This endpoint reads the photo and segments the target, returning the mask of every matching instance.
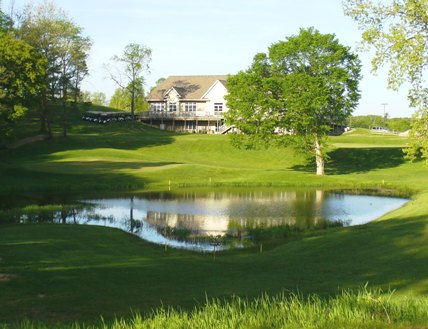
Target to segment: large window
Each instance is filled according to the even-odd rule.
[[[151,111],[158,112],[163,112],[165,109],[165,103],[163,102],[155,102],[157,103],[152,103],[151,106]]]
[[[169,105],[169,111],[172,112],[176,112],[177,110],[177,103],[175,102],[170,102]]]
[[[222,112],[223,110],[223,103],[214,103],[214,112]]]
[[[185,104],[185,112],[195,112],[196,110],[196,103],[194,102],[188,102],[186,103]]]

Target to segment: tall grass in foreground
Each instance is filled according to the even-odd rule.
[[[393,297],[392,293],[384,294],[380,291],[370,292],[364,289],[357,293],[343,292],[339,296],[325,300],[314,295],[305,298],[301,296],[294,295],[290,297],[283,296],[273,297],[264,296],[253,301],[249,301],[238,297],[229,302],[223,302],[218,300],[208,301],[204,307],[196,308],[190,312],[164,308],[157,310],[145,317],[139,314],[134,314],[130,319],[117,319],[111,323],[102,322],[98,325],[75,324],[68,326],[59,324],[55,325],[33,324],[29,322],[23,322],[18,328],[26,329],[59,328],[87,329],[91,328],[114,329],[149,328],[181,328],[185,329],[226,328],[300,328],[419,328],[417,329],[428,328],[428,298],[423,297],[411,298],[401,298]],[[3,325],[2,329],[10,327]]]

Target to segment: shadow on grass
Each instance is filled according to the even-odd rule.
[[[28,170],[23,168],[16,168],[12,166],[0,166],[2,170],[0,190],[1,195],[8,195],[13,199],[20,199],[20,193],[31,194],[77,195],[93,193],[104,193],[116,191],[126,191],[143,189],[152,181],[146,177],[143,178],[133,173],[133,171],[150,170],[177,164],[173,162],[110,162],[96,161],[92,162],[62,162],[58,173],[58,165],[46,163],[41,171]]]
[[[161,305],[190,309],[197,305],[202,305],[207,298],[229,299],[231,295],[257,297],[264,293],[274,295],[283,292],[317,293],[323,296],[333,295],[342,289],[357,289],[368,282],[370,287],[412,290],[418,294],[428,293],[427,275],[428,247],[426,240],[427,222],[425,216],[414,216],[316,234],[302,239],[281,245],[262,254],[253,250],[218,253],[215,262],[211,254],[199,254],[177,250],[166,250],[161,246],[150,245],[134,237],[115,230],[72,225],[12,226],[0,232],[4,271],[20,278],[6,283],[0,301],[5,307],[0,310],[0,321],[12,321],[18,315],[24,315],[33,320],[95,320],[101,315],[109,320],[116,315],[128,315],[130,309],[146,312]],[[40,295],[45,296],[40,304]],[[73,313],[68,312],[72,306]]]
[[[402,148],[340,148],[329,153],[329,159],[326,164],[325,173],[329,175],[341,175],[366,172],[373,170],[397,167],[405,162],[403,154]],[[303,165],[294,166],[293,169],[298,171],[315,172],[315,161],[309,161],[307,164]]]

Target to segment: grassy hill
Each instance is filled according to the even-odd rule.
[[[315,167],[313,161],[307,161],[291,149],[274,147],[260,150],[243,150],[234,148],[229,142],[228,137],[223,135],[182,135],[162,131],[130,122],[102,125],[81,120],[78,112],[68,138],[57,137],[51,140],[33,143],[1,154],[0,168],[2,172],[2,181],[0,193],[42,191],[68,192],[127,190],[164,190],[168,188],[227,186],[306,186],[341,187],[386,187],[420,189],[425,185],[418,177],[425,170],[422,164],[406,164],[402,157],[402,148],[407,142],[406,138],[390,135],[377,135],[361,129],[341,137],[332,137],[330,159],[326,169],[327,177],[314,177]],[[406,180],[400,179],[404,175],[408,176]]]
[[[116,316],[127,316],[133,311],[147,312],[161,305],[182,307],[185,311],[203,303],[208,298],[228,299],[232,296],[257,297],[265,293],[273,295],[283,292],[315,293],[322,297],[334,296],[344,289],[356,290],[367,283],[371,288],[396,289],[393,299],[408,296],[419,298],[428,292],[428,248],[427,167],[422,163],[406,163],[401,156],[401,148],[408,142],[404,137],[373,135],[367,130],[359,130],[331,139],[331,148],[326,177],[315,177],[313,164],[296,155],[289,149],[238,150],[231,146],[227,136],[207,135],[182,135],[161,131],[137,124],[117,123],[104,126],[76,119],[69,137],[38,142],[2,153],[0,164],[0,192],[17,197],[21,194],[56,193],[103,193],[121,190],[136,191],[202,189],[263,188],[304,186],[322,188],[370,188],[395,189],[412,194],[412,201],[402,208],[364,226],[308,233],[292,240],[267,246],[262,254],[256,249],[222,252],[214,261],[212,255],[170,249],[166,252],[162,247],[152,245],[120,231],[101,227],[9,224],[0,226],[0,322],[20,321],[24,318],[49,322],[62,321],[78,321],[97,322],[101,313],[108,321]]]

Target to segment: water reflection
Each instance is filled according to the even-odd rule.
[[[100,225],[119,228],[137,235],[148,241],[173,247],[205,251],[234,247],[241,247],[272,238],[280,238],[299,231],[336,226],[363,224],[403,205],[408,200],[399,198],[359,195],[351,195],[321,191],[287,191],[271,193],[262,192],[234,193],[216,193],[175,195],[166,193],[120,198],[81,200],[72,205],[63,205],[51,206],[46,209],[42,207],[24,208],[17,218],[20,222],[43,222]]]

